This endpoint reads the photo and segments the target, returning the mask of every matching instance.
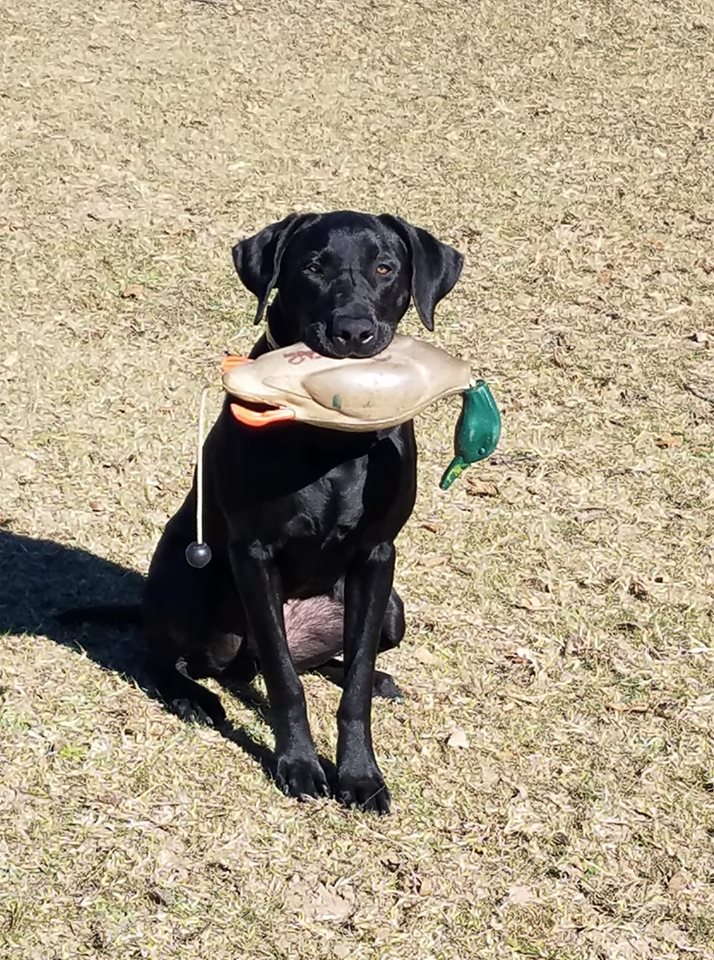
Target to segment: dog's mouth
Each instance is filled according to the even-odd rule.
[[[376,325],[373,337],[360,348],[353,350],[345,350],[333,343],[328,336],[324,324],[313,324],[305,330],[303,340],[308,347],[328,359],[341,360],[372,359],[384,351],[391,344],[395,331],[390,327],[381,323]]]

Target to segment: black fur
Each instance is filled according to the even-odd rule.
[[[207,715],[217,725],[226,717],[217,696],[195,681],[205,676],[249,676],[258,668],[264,675],[271,704],[276,744],[276,777],[284,792],[296,797],[326,794],[327,783],[310,734],[302,685],[288,648],[282,605],[292,598],[330,596],[344,604],[344,688],[338,713],[337,790],[341,802],[380,813],[389,811],[390,797],[375,758],[371,732],[371,706],[377,652],[399,645],[404,632],[403,606],[393,587],[396,537],[412,511],[416,490],[416,450],[412,423],[379,432],[350,434],[299,425],[278,425],[254,431],[233,420],[226,404],[205,443],[204,531],[214,557],[205,569],[191,569],[183,554],[195,535],[195,486],[167,526],[151,562],[142,614],[157,683],[165,698],[193,716]],[[463,263],[460,253],[397,217],[342,213],[292,215],[234,246],[233,259],[239,278],[258,300],[256,322],[267,312],[271,331],[280,346],[304,340],[314,351],[331,356],[373,356],[387,347],[412,299],[424,325],[432,330],[435,306],[455,285]],[[253,358],[269,349],[264,335],[252,350]]]

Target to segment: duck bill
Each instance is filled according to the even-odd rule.
[[[253,428],[259,428],[282,422],[289,422],[295,420],[295,413],[291,409],[278,407],[262,410],[255,410],[232,401],[230,405],[230,411],[235,420],[245,426]]]

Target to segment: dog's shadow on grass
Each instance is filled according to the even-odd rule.
[[[140,602],[144,578],[138,573],[79,548],[19,535],[0,529],[0,634],[24,634],[50,640],[88,656],[102,668],[119,674],[138,685],[145,694],[169,710],[153,685],[147,667],[140,627],[130,624],[119,626],[104,623],[63,624],[57,614],[67,608],[97,605],[134,605]],[[269,777],[274,780],[275,768],[274,754],[245,730],[228,722],[218,731],[258,762]],[[269,723],[268,703],[260,692],[251,686],[232,685],[225,687],[226,693],[235,697]],[[321,757],[329,781],[334,778],[334,764]]]

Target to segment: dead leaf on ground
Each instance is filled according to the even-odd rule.
[[[162,888],[173,885],[181,885],[187,881],[189,874],[189,866],[182,855],[182,844],[174,839],[173,848],[167,839],[166,844],[158,853],[156,857],[155,879],[158,886]]]
[[[327,887],[323,884],[320,884],[316,895],[311,905],[306,911],[307,916],[312,915],[316,920],[343,921],[350,917],[355,910],[354,897],[351,888],[345,888],[345,895]]]
[[[438,523],[426,521],[422,521],[422,522],[418,524],[419,527],[428,531],[435,534],[439,532],[439,527]]]
[[[530,648],[524,647],[520,647],[516,649],[516,655],[530,664],[533,668],[536,671],[540,669],[540,665],[537,656]]]
[[[689,940],[686,933],[670,921],[666,921],[660,925],[659,928],[660,937],[667,942],[683,948],[689,947]]]
[[[707,693],[688,703],[683,712],[705,713],[707,714],[714,713],[714,694],[710,693]]]
[[[419,869],[419,864],[413,867],[401,864],[397,871],[399,886],[405,893],[427,896],[433,891],[433,882],[428,878],[422,876]]]
[[[703,387],[693,383],[685,383],[683,388],[696,397],[714,405],[714,385],[704,385]]]
[[[422,876],[418,878],[418,886],[415,892],[419,893],[420,896],[425,897],[433,895],[436,889],[436,886],[432,877]]]
[[[536,899],[532,888],[526,885],[513,885],[509,890],[502,904],[504,906],[519,905],[525,905],[531,903]]]
[[[650,706],[643,704],[632,704],[610,703],[607,705],[608,709],[618,713],[631,714],[644,714],[650,712]]]
[[[483,786],[488,788],[494,786],[500,779],[500,775],[496,769],[487,765],[482,765],[481,772],[481,783]]]
[[[705,331],[695,331],[687,338],[697,344],[708,345],[712,342],[712,338],[710,334]]]
[[[144,295],[144,286],[140,284],[134,284],[128,286],[121,291],[120,296],[123,299],[141,299]]]
[[[582,525],[590,523],[598,519],[607,514],[607,509],[600,507],[588,507],[574,513],[576,521]]]
[[[148,897],[150,901],[158,905],[166,907],[171,906],[175,899],[175,895],[171,890],[163,889],[157,886],[149,888],[147,892]]]
[[[431,651],[424,647],[419,647],[414,652],[414,658],[422,664],[429,666],[434,666],[439,664],[439,660]]]
[[[295,875],[290,881],[285,899],[285,904],[287,908],[302,914],[308,920],[333,921],[342,922],[349,918],[355,911],[354,893],[351,887],[344,887],[339,890],[327,886],[320,882],[315,886],[302,880],[299,876]]]
[[[456,749],[466,749],[469,745],[469,741],[466,733],[464,729],[460,727],[454,727],[447,741],[447,746]]]
[[[669,433],[665,433],[656,437],[654,441],[656,446],[661,449],[681,447],[684,441],[682,436]]]
[[[685,885],[685,878],[681,872],[676,872],[669,880],[667,884],[667,889],[670,894],[675,895],[679,893]]]
[[[492,497],[496,497],[500,494],[498,487],[495,482],[482,480],[477,477],[468,477],[466,491],[469,496]]]
[[[632,578],[628,585],[628,593],[632,596],[639,600],[646,600],[649,596],[650,592],[645,582],[637,578]]]
[[[546,604],[541,598],[536,595],[530,595],[513,601],[513,605],[517,608],[532,612],[537,612],[541,611],[545,608]]]
[[[506,654],[506,659],[510,662],[516,665],[530,667],[535,674],[540,671],[540,665],[538,659],[534,652],[528,648],[524,647],[519,647],[513,652]]]
[[[430,556],[423,559],[421,564],[425,567],[430,569],[445,565],[448,563],[448,557],[441,555]]]
[[[90,205],[84,205],[79,211],[80,215],[83,213],[86,217],[96,222],[116,222],[127,220],[131,215],[131,211],[127,206],[116,203],[100,201]]]
[[[554,365],[560,369],[568,369],[571,365],[566,359],[566,354],[562,349],[554,348],[552,351],[552,361]]]

